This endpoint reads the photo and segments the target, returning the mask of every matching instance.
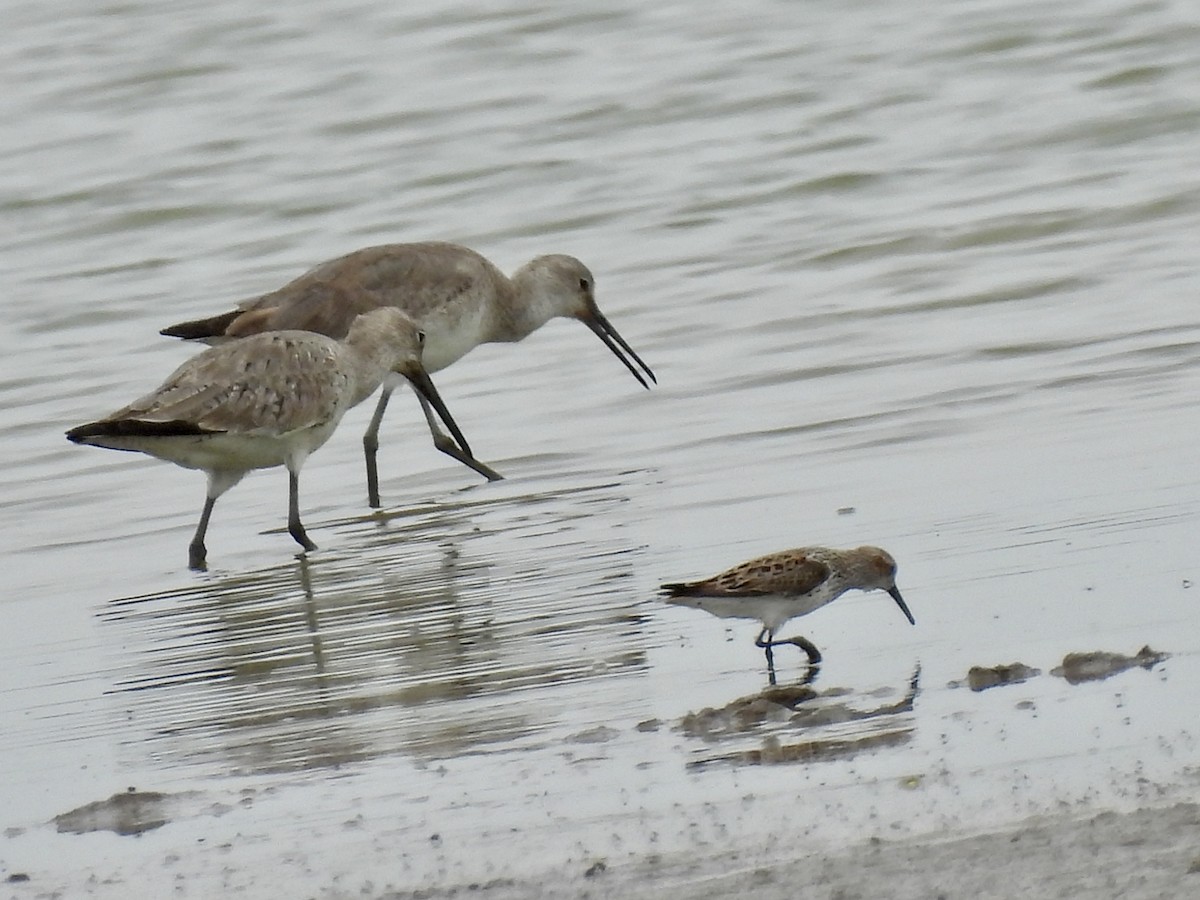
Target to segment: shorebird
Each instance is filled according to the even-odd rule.
[[[356,314],[382,306],[401,307],[427,334],[423,365],[432,373],[452,364],[480,343],[521,341],[554,317],[576,318],[589,327],[646,389],[656,377],[596,306],[593,274],[576,258],[564,255],[540,256],[520,267],[510,279],[478,252],[449,242],[389,244],[362,249],[319,265],[275,291],[247,301],[227,313],[165,327],[162,335],[211,342],[276,329],[305,329],[341,338]],[[380,424],[397,380],[387,380],[363,440],[370,506],[380,507],[376,459]],[[427,403],[418,396],[436,448],[493,481],[503,477],[449,439],[438,427]]]
[[[253,469],[285,465],[289,473],[288,533],[306,550],[316,549],[299,519],[298,474],[307,456],[324,444],[348,409],[371,395],[392,371],[402,374],[434,408],[463,447],[468,446],[421,363],[424,335],[404,312],[388,307],[356,317],[342,341],[307,331],[287,330],[255,335],[207,349],[183,364],[157,389],[103,419],[75,427],[66,433],[71,442],[142,453],[207,473],[208,485],[202,514],[189,548],[189,567],[203,570],[206,558],[205,535],[215,501]]]
[[[755,645],[765,649],[770,679],[774,683],[773,647],[791,643],[805,650],[811,666],[821,662],[820,650],[803,636],[775,641],[774,634],[787,620],[808,614],[834,600],[849,590],[884,590],[893,598],[912,625],[915,621],[895,583],[896,563],[887,552],[877,547],[864,546],[856,549],[840,550],[818,547],[806,547],[783,551],[749,560],[712,577],[698,581],[662,585],[667,602],[700,609],[722,618],[747,618],[760,620],[763,627],[755,641]]]

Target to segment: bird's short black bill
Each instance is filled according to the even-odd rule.
[[[655,375],[598,309],[593,307],[583,321],[625,365],[643,387],[649,389],[649,384],[635,365],[640,366],[652,382],[657,383]]]
[[[474,457],[465,438],[446,407],[428,374],[422,370],[416,374],[405,374],[413,385],[432,406],[466,455]]]
[[[915,625],[915,620],[897,588],[893,587],[888,590],[889,595],[894,599],[910,623]]]

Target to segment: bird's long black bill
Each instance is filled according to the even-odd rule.
[[[413,385],[432,406],[458,444],[461,450],[468,456],[473,458],[473,454],[466,440],[441,398],[428,374],[422,370],[415,374],[405,374]]]
[[[893,587],[887,591],[890,596],[894,599],[910,623],[915,625],[915,620],[899,591],[897,587]]]
[[[656,385],[657,380],[655,375],[598,309],[592,308],[588,317],[582,318],[584,322],[622,362],[642,385],[649,390],[650,384],[634,364],[634,361]]]

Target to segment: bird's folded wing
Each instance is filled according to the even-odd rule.
[[[798,594],[808,593],[826,580],[829,575],[829,567],[824,563],[809,557],[783,553],[761,557],[736,566],[711,579],[711,584],[724,593],[747,595],[775,593]]]
[[[184,364],[157,389],[116,413],[109,418],[191,422],[204,431],[279,434],[317,425],[344,411],[347,393],[343,388],[348,377],[339,363],[337,344],[290,339],[287,334],[272,333],[212,348]]]

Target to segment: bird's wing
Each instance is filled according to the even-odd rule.
[[[267,330],[298,329],[314,331],[341,339],[356,316],[379,306],[395,306],[404,310],[417,322],[488,286],[503,286],[507,280],[490,262],[476,252],[454,244],[431,242],[382,245],[366,248],[320,264],[278,290],[241,303],[242,314],[227,327],[225,335],[240,336]]]
[[[300,279],[276,291],[243,305],[243,311],[226,326],[224,334],[229,337],[241,337],[268,331],[285,330],[311,331],[338,339],[344,338],[356,316],[379,306],[375,300],[362,292],[349,290],[335,283]]]
[[[744,595],[781,593],[786,594],[804,594],[816,588],[828,578],[830,570],[824,562],[797,551],[788,551],[757,558],[735,566],[706,581],[705,586],[715,593]]]
[[[162,329],[164,335],[184,338],[219,340],[284,329],[308,330],[342,339],[357,316],[379,306],[398,306],[420,324],[479,293],[509,290],[507,278],[483,256],[465,247],[449,243],[427,242],[391,244],[365,248],[320,264],[279,289],[241,302],[235,310],[203,319],[180,323]]]
[[[382,304],[398,306],[417,319],[471,291],[498,272],[483,256],[467,248],[447,243],[428,242],[422,243],[385,245],[360,251],[355,274],[356,286],[373,296]]]
[[[210,348],[180,366],[161,386],[108,418],[157,422],[189,422],[204,431],[279,434],[317,425],[340,415],[348,405],[347,374],[341,360],[339,344],[331,340],[294,332],[272,332]]]

